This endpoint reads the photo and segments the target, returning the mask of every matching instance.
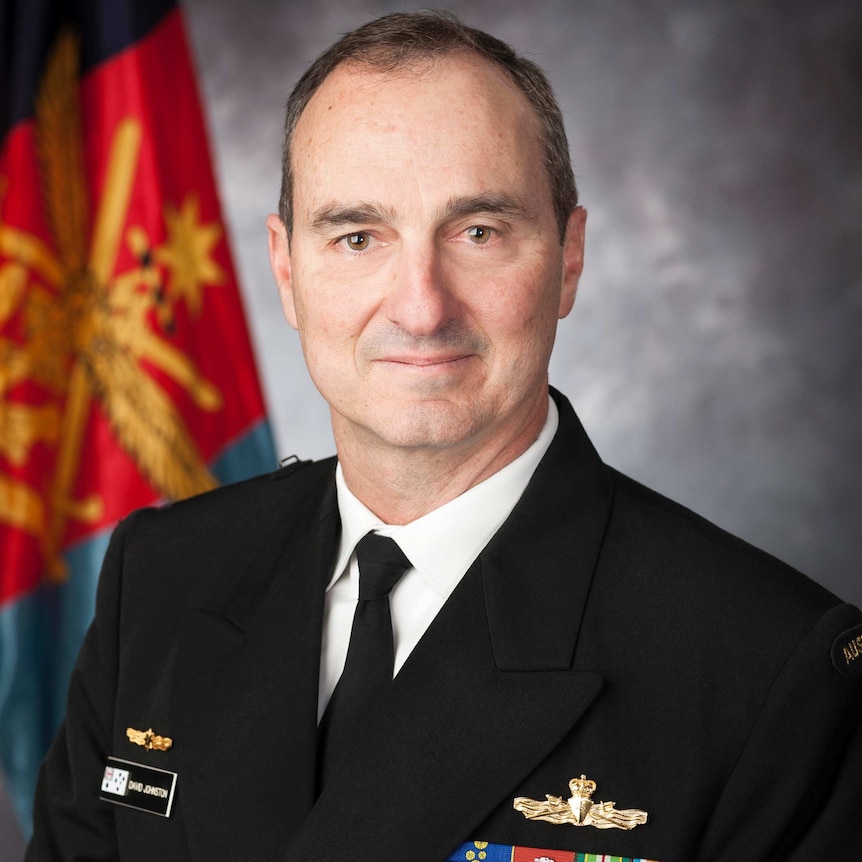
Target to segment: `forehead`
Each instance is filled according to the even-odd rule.
[[[420,191],[427,193],[430,179],[450,193],[454,186],[495,184],[512,192],[517,185],[533,188],[533,196],[549,190],[542,157],[541,125],[532,105],[502,70],[474,55],[460,52],[418,62],[392,72],[380,71],[365,63],[347,62],[336,68],[317,90],[299,119],[291,143],[296,215],[308,198],[316,198],[338,186],[339,193],[361,193],[363,184],[370,186],[380,182],[382,174],[399,177],[405,192],[410,182],[425,186]],[[456,193],[494,190],[455,188]]]

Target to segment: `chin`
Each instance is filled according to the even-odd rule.
[[[465,414],[464,410],[449,404],[436,403],[393,407],[387,416],[379,418],[374,424],[368,424],[374,434],[388,445],[403,448],[436,448],[441,449],[455,446],[472,436],[475,432],[477,424],[475,416]]]

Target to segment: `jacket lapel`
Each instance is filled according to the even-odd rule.
[[[230,596],[219,606],[188,611],[182,625],[172,701],[177,738],[182,740],[177,794],[183,812],[192,858],[210,861],[246,858],[251,846],[257,858],[286,845],[313,804],[318,667],[324,590],[338,536],[337,510],[331,464],[322,470],[327,478],[311,483],[308,493],[295,499],[296,487],[305,477],[277,484],[252,535],[244,536],[248,549],[259,549]],[[303,470],[320,475],[320,465]]]
[[[517,788],[517,784],[551,753],[597,696],[603,680],[592,669],[579,669],[574,661],[579,628],[610,510],[612,488],[609,471],[601,464],[567,401],[560,401],[561,427],[525,494],[506,523],[471,568],[401,670],[385,698],[358,733],[357,746],[324,791],[282,862],[347,858],[386,860],[416,859],[439,862]]]

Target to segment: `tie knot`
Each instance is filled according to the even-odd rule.
[[[388,595],[404,572],[411,567],[411,563],[392,538],[374,533],[367,533],[356,546],[356,554],[360,572],[359,589],[359,601],[381,599]]]

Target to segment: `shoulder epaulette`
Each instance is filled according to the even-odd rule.
[[[301,460],[295,455],[291,455],[279,461],[280,465],[279,469],[270,474],[271,478],[276,481],[285,478],[300,469],[313,463],[313,460]]]

